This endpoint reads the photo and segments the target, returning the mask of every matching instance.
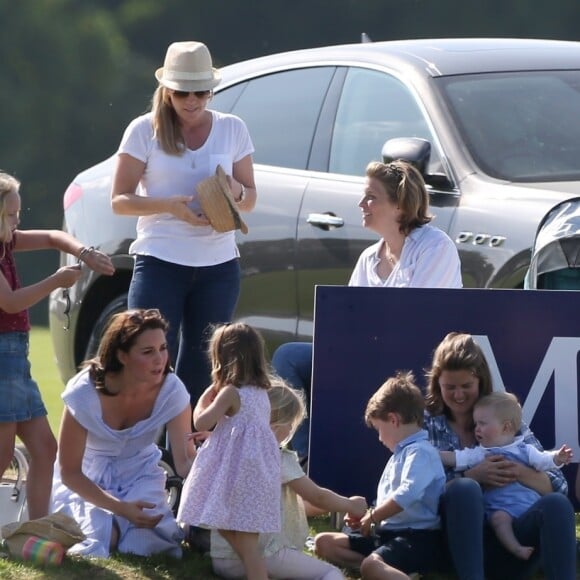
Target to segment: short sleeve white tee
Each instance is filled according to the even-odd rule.
[[[126,129],[117,153],[125,153],[145,163],[146,169],[135,194],[148,197],[165,198],[175,195],[195,196],[190,205],[193,211],[201,212],[196,187],[199,182],[214,174],[218,163],[229,176],[235,163],[253,152],[254,148],[246,126],[240,118],[212,110],[212,127],[206,142],[197,150],[186,149],[179,155],[171,155],[164,152],[154,134],[151,112],[133,120]],[[219,233],[209,226],[193,226],[168,214],[156,214],[138,217],[137,236],[130,248],[131,253],[152,256],[170,262],[188,266],[204,266],[220,264],[239,256],[234,232]]]

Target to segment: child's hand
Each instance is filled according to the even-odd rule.
[[[69,288],[75,284],[79,280],[81,276],[81,265],[75,265],[73,266],[65,266],[58,269],[53,276],[55,277],[59,288]]]
[[[349,498],[350,506],[348,512],[349,516],[353,516],[358,519],[362,518],[365,514],[367,510],[368,506],[365,498],[361,496],[353,496]]]
[[[193,441],[195,448],[200,447],[207,438],[211,435],[212,431],[198,431],[187,434],[188,440]]]
[[[565,444],[561,446],[561,447],[556,454],[554,458],[556,465],[564,465],[569,464],[573,457],[573,450]]]
[[[376,522],[373,522],[372,514],[372,510],[368,510],[362,518],[361,518],[359,526],[359,531],[362,535],[366,537],[370,535],[373,531],[374,526]]]
[[[348,513],[344,516],[343,520],[345,525],[354,530],[358,530],[360,527],[361,518],[359,517],[354,516]]]

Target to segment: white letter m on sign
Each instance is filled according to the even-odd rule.
[[[578,353],[580,349],[580,337],[554,337],[550,344],[523,405],[523,419],[529,426],[538,411],[541,400],[549,384],[551,378],[554,377],[554,407],[555,415],[554,419],[555,431],[554,435],[556,448],[565,443],[571,447],[576,461],[580,460],[580,451],[578,431]],[[481,347],[488,361],[492,375],[495,390],[506,390],[488,337],[479,335],[473,337]]]

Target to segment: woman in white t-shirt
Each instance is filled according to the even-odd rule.
[[[381,236],[379,241],[364,250],[357,261],[349,281],[349,286],[390,287],[462,288],[459,254],[454,243],[443,231],[430,225],[429,200],[424,181],[419,171],[409,163],[402,161],[387,163],[372,162],[367,166],[365,188],[359,206],[362,212],[363,226]],[[309,395],[312,375],[312,343],[290,342],[280,346],[273,354],[272,366],[279,375],[293,386]],[[307,459],[309,426],[307,420],[297,431],[291,444],[303,462]]]
[[[212,228],[201,209],[196,189],[199,182],[214,174],[218,164],[225,170],[239,211],[252,211],[256,201],[252,154],[254,150],[246,125],[238,117],[207,109],[214,88],[222,80],[219,71],[213,68],[211,56],[206,46],[198,42],[175,42],[168,47],[163,67],[155,72],[159,84],[153,96],[151,112],[134,119],[126,129],[119,148],[112,188],[112,209],[117,214],[138,216],[137,235],[129,251],[136,256],[128,299],[129,308],[158,308],[169,323],[168,344],[177,373],[187,387],[194,404],[209,382],[209,369],[206,354],[206,330],[211,324],[231,321],[238,299],[240,284],[239,254],[233,231],[219,233]]]

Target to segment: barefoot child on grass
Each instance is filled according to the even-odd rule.
[[[263,339],[255,329],[241,322],[217,326],[209,343],[213,384],[203,393],[193,412],[194,426],[199,431],[213,430],[200,449],[185,482],[177,518],[183,524],[217,530],[231,546],[240,559],[247,578],[251,580],[268,580],[266,565],[258,542],[259,534],[280,532],[280,509],[274,506],[280,506],[280,455],[277,442],[270,427],[270,405],[268,394],[271,382],[266,361]]]
[[[34,520],[48,514],[54,463],[56,455],[57,445],[47,419],[47,413],[37,384],[31,377],[28,357],[30,324],[27,310],[50,294],[54,289],[71,287],[81,276],[80,266],[63,266],[46,278],[21,288],[13,252],[46,249],[54,249],[71,254],[94,270],[107,275],[113,274],[114,268],[108,256],[91,248],[86,248],[73,237],[64,232],[56,230],[18,230],[21,201],[19,192],[20,182],[12,176],[0,171],[0,477],[11,462],[17,435],[21,439],[30,457],[30,465],[26,487],[26,493],[29,517]]]
[[[559,450],[549,451],[540,451],[534,446],[524,443],[522,437],[515,437],[522,424],[522,410],[514,394],[503,392],[494,392],[476,401],[473,414],[475,426],[475,437],[479,443],[478,447],[452,451],[439,451],[444,465],[462,471],[470,468],[484,460],[488,455],[501,455],[511,460],[534,468],[539,471],[546,471],[568,464],[572,457],[572,450],[564,444]],[[516,481],[500,487],[489,487],[483,492],[487,517],[499,540],[506,549],[521,559],[528,560],[532,554],[534,547],[522,545],[516,538],[512,525],[513,520],[529,509],[541,497],[538,492]]]
[[[348,512],[357,518],[363,517],[367,507],[365,498],[356,496],[347,498],[320,487],[305,475],[299,463],[297,453],[285,447],[306,415],[303,397],[299,392],[282,383],[272,385],[268,392],[272,409],[270,426],[280,446],[282,495],[281,500],[282,528],[279,533],[261,534],[259,544],[264,553],[268,576],[273,579],[318,580],[343,580],[344,576],[335,566],[302,552],[309,530],[305,510],[305,503],[321,510]],[[244,578],[243,566],[232,550],[216,533],[212,532],[211,543],[211,553],[214,572],[221,577],[231,579]]]

